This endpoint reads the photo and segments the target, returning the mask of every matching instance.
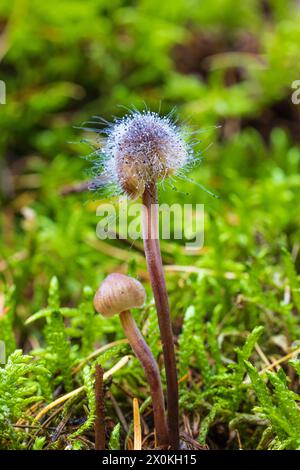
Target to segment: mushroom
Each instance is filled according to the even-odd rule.
[[[177,175],[182,177],[182,172],[194,160],[193,145],[188,143],[186,137],[186,132],[174,122],[170,115],[162,116],[147,109],[141,113],[135,109],[109,125],[104,132],[107,136],[99,152],[101,165],[96,157],[94,165],[95,172],[99,179],[99,169],[112,187],[117,188],[118,193],[123,193],[132,199],[142,198],[143,206],[142,224],[145,256],[156,307],[161,338],[166,376],[168,426],[171,446],[174,450],[179,448],[179,396],[175,351],[170,310],[160,248],[158,230],[158,207],[157,184],[161,181]]]
[[[166,420],[163,391],[158,367],[151,351],[140,331],[130,311],[131,308],[139,308],[143,306],[146,296],[145,289],[139,281],[123,274],[114,273],[107,276],[97,291],[94,298],[94,304],[96,311],[100,313],[105,317],[111,317],[119,313],[120,320],[126,336],[136,356],[140,362],[144,370],[146,378],[149,384],[152,402],[157,444],[159,447],[166,448],[169,443],[168,430]]]

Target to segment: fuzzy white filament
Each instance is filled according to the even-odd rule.
[[[167,117],[162,117],[153,112],[146,111],[144,112],[133,112],[109,127],[108,134],[105,144],[101,151],[104,157],[103,161],[104,173],[109,180],[117,184],[119,188],[133,198],[140,196],[151,182],[157,181],[174,174],[188,163],[191,155],[190,146],[185,142],[179,128]]]

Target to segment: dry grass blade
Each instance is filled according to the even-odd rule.
[[[107,344],[99,348],[92,353],[75,367],[72,372],[74,374],[78,373],[88,362],[96,357],[100,354],[111,348],[119,345],[128,343],[128,339],[124,339],[120,340],[117,340]]]
[[[204,268],[199,268],[195,266],[172,265],[166,265],[168,266],[164,266],[164,271],[167,272],[178,272],[193,273],[200,274],[215,275],[216,273],[215,271],[210,269]],[[224,274],[224,278],[229,280],[236,279],[236,274],[232,272],[225,272]]]
[[[87,241],[88,245],[100,252],[105,253],[106,256],[118,259],[122,261],[129,262],[134,256],[137,260],[141,260],[143,259],[140,253],[136,252],[134,253],[126,251],[118,247],[110,245],[106,243],[99,239],[96,240],[92,239],[87,239]]]
[[[137,398],[133,398],[133,411],[134,431],[134,450],[141,450],[142,448],[142,443],[141,422],[140,417],[139,404]]]
[[[278,365],[287,361],[293,357],[294,356],[300,353],[300,347],[298,348],[284,356],[270,364],[262,369],[259,373],[262,373],[268,370],[271,370]]]
[[[63,403],[69,399],[74,397],[84,391],[84,386],[82,386],[60,397],[49,404],[38,413],[34,419],[35,421],[39,420],[52,409],[62,403]],[[105,380],[116,372],[121,368],[126,365],[131,357],[130,355],[126,355],[115,364],[112,368],[105,372],[103,376],[103,380]]]

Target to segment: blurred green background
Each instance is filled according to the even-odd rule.
[[[292,103],[292,83],[300,77],[300,3],[295,0],[174,0],[170,1],[146,0],[135,1],[119,0],[0,0],[0,79],[6,83],[6,103],[0,106],[0,340],[6,341],[8,354],[17,347],[33,354],[39,364],[46,364],[52,374],[48,385],[31,364],[34,378],[40,381],[44,403],[49,403],[55,393],[81,385],[83,380],[80,373],[71,379],[71,370],[98,346],[125,337],[117,320],[102,320],[92,311],[91,296],[106,274],[115,270],[139,276],[148,290],[148,303],[138,322],[147,326],[145,314],[150,309],[149,343],[157,358],[160,352],[155,313],[152,307],[147,272],[140,244],[127,245],[117,240],[101,241],[96,238],[96,209],[99,202],[86,192],[71,193],[69,188],[86,180],[89,163],[83,158],[91,152],[89,145],[80,140],[94,139],[94,135],[78,128],[94,114],[107,119],[125,114],[124,106],[148,107],[164,114],[175,108],[181,122],[192,130],[201,142],[196,146],[203,159],[188,175],[220,197],[214,198],[191,182],[176,181],[175,187],[159,191],[161,202],[205,203],[205,240],[203,250],[188,252],[180,241],[161,241],[175,334],[181,347],[177,349],[179,378],[190,376],[191,380],[180,384],[181,412],[190,412],[197,439],[213,448],[238,448],[240,444],[231,433],[232,426],[245,420],[249,425],[240,429],[243,448],[299,448],[299,412],[297,406],[299,384],[289,363],[272,378],[275,391],[271,399],[257,372],[247,366],[253,387],[241,383],[246,371],[243,360],[250,358],[260,373],[272,362],[299,346],[300,328],[299,240],[300,218],[300,161],[299,128],[300,106]],[[136,361],[118,374],[118,380],[142,401],[147,397],[147,387],[140,386],[142,374]],[[10,423],[15,422],[28,404],[15,398],[23,389],[10,386],[8,366],[2,377],[11,403],[4,401],[2,411],[10,413]],[[46,306],[50,279],[55,275],[59,280],[61,301],[59,305],[56,280],[51,281],[49,309],[34,317],[38,321],[25,325],[26,319]],[[53,316],[58,340],[51,339],[48,325],[39,317],[60,309],[60,317]],[[29,361],[15,356],[16,368],[11,367],[11,383],[25,384],[18,361]],[[116,386],[112,391],[131,420],[131,404]],[[3,447],[13,447],[20,437],[7,437],[7,426],[3,420]],[[107,403],[111,429],[119,421]],[[40,441],[20,442],[20,446],[44,446],[44,438]],[[271,444],[261,436],[264,428],[275,437]],[[14,283],[17,290],[4,298],[3,291]],[[34,394],[30,381],[25,396]],[[259,404],[266,420],[256,413]],[[281,400],[283,383],[287,402]],[[261,349],[255,344],[262,333]],[[248,333],[262,324],[249,339]],[[94,383],[89,380],[91,397]],[[237,352],[248,336],[246,346]],[[299,361],[293,365],[300,372]]]
[[[17,283],[17,318],[21,321],[45,303],[46,290],[52,275],[57,275],[63,287],[63,299],[68,304],[76,303],[81,295],[82,287],[87,284],[95,288],[106,273],[115,268],[145,272],[144,264],[134,247],[130,250],[116,242],[99,245],[95,234],[97,201],[93,202],[88,194],[61,195],[62,187],[85,180],[88,163],[79,156],[87,155],[91,149],[80,142],[85,133],[75,128],[95,114],[110,120],[112,115],[121,116],[126,111],[118,105],[152,108],[166,114],[175,106],[180,120],[188,125],[202,141],[197,149],[202,152],[203,160],[190,176],[221,197],[218,201],[191,183],[177,182],[177,191],[168,188],[162,195],[165,202],[185,201],[205,204],[206,212],[205,246],[202,252],[189,255],[178,245],[161,244],[170,263],[234,273],[238,276],[247,270],[254,257],[263,257],[265,267],[274,265],[274,276],[280,264],[279,253],[282,244],[287,246],[296,261],[299,244],[299,161],[299,107],[291,102],[291,83],[300,77],[299,45],[300,41],[300,11],[298,2],[280,0],[258,1],[212,0],[208,2],[192,0],[157,1],[55,0],[48,2],[17,0],[2,0],[0,8],[0,77],[7,85],[7,103],[0,106],[1,206],[0,277],[2,284]],[[174,289],[174,314],[181,314],[187,303],[177,297],[178,277],[169,274],[170,293]]]

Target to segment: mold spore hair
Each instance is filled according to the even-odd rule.
[[[175,175],[181,168],[188,164],[191,156],[191,148],[186,142],[182,131],[172,120],[169,116],[163,117],[154,112],[148,111],[139,112],[134,111],[109,126],[107,130],[107,138],[101,151],[104,158],[102,163],[104,176],[119,187],[120,191],[133,199],[141,196],[149,184],[164,179],[169,176]]]

